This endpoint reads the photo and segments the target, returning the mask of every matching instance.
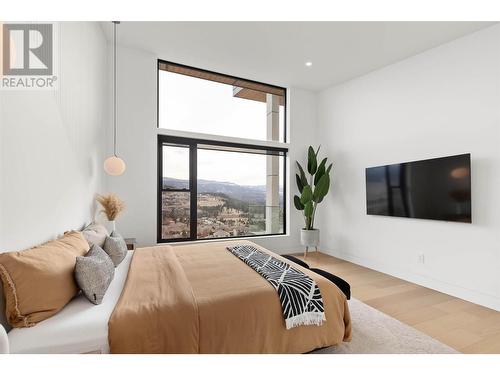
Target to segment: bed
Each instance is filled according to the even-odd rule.
[[[335,345],[351,339],[351,323],[345,295],[332,283],[323,277],[297,265],[293,265],[315,280],[321,291],[325,306],[326,321],[320,326],[302,326],[286,330],[277,293],[266,280],[228,251],[225,247],[237,244],[250,244],[264,251],[269,251],[249,241],[223,241],[177,246],[157,246],[128,252],[124,261],[117,267],[114,280],[111,284],[101,305],[93,306],[81,295],[77,296],[62,310],[54,316],[30,328],[14,328],[8,334],[11,353],[302,353],[323,347]]]
[[[130,250],[123,261],[115,270],[115,276],[101,305],[93,305],[80,293],[58,313],[30,328],[14,328],[8,332],[10,353],[53,354],[90,353],[109,353],[108,334],[108,322],[123,289],[133,254]]]

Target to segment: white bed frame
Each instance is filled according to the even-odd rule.
[[[8,336],[6,331],[2,324],[1,326],[0,324],[0,354],[8,354],[9,352],[9,345]]]
[[[0,354],[9,354],[9,342],[7,332],[11,328],[8,324],[5,314],[5,302],[3,294],[3,287],[1,279],[0,282]]]

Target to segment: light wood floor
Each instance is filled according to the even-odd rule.
[[[312,252],[308,254],[306,261],[311,267],[321,268],[341,277],[350,283],[353,297],[417,329],[463,353],[500,353],[500,312],[477,305],[394,277],[321,253]]]

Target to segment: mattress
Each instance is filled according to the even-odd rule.
[[[10,349],[10,353],[57,353],[61,354],[72,353],[109,353],[108,334],[108,321],[120,296],[126,280],[133,252],[128,250],[126,257],[115,270],[115,276],[107,291],[102,303],[98,305],[93,304],[80,294],[67,304],[60,312],[30,328],[14,328],[8,334]]]

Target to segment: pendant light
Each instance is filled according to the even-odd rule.
[[[116,26],[121,22],[117,21],[113,21],[113,37],[114,41],[113,60],[113,106],[114,113],[113,111],[114,134],[114,139],[113,156],[107,158],[104,163],[104,169],[107,174],[114,176],[118,176],[123,174],[126,168],[126,166],[124,162],[121,158],[117,156],[116,147],[117,123],[116,114],[117,110],[116,99],[116,39]]]

